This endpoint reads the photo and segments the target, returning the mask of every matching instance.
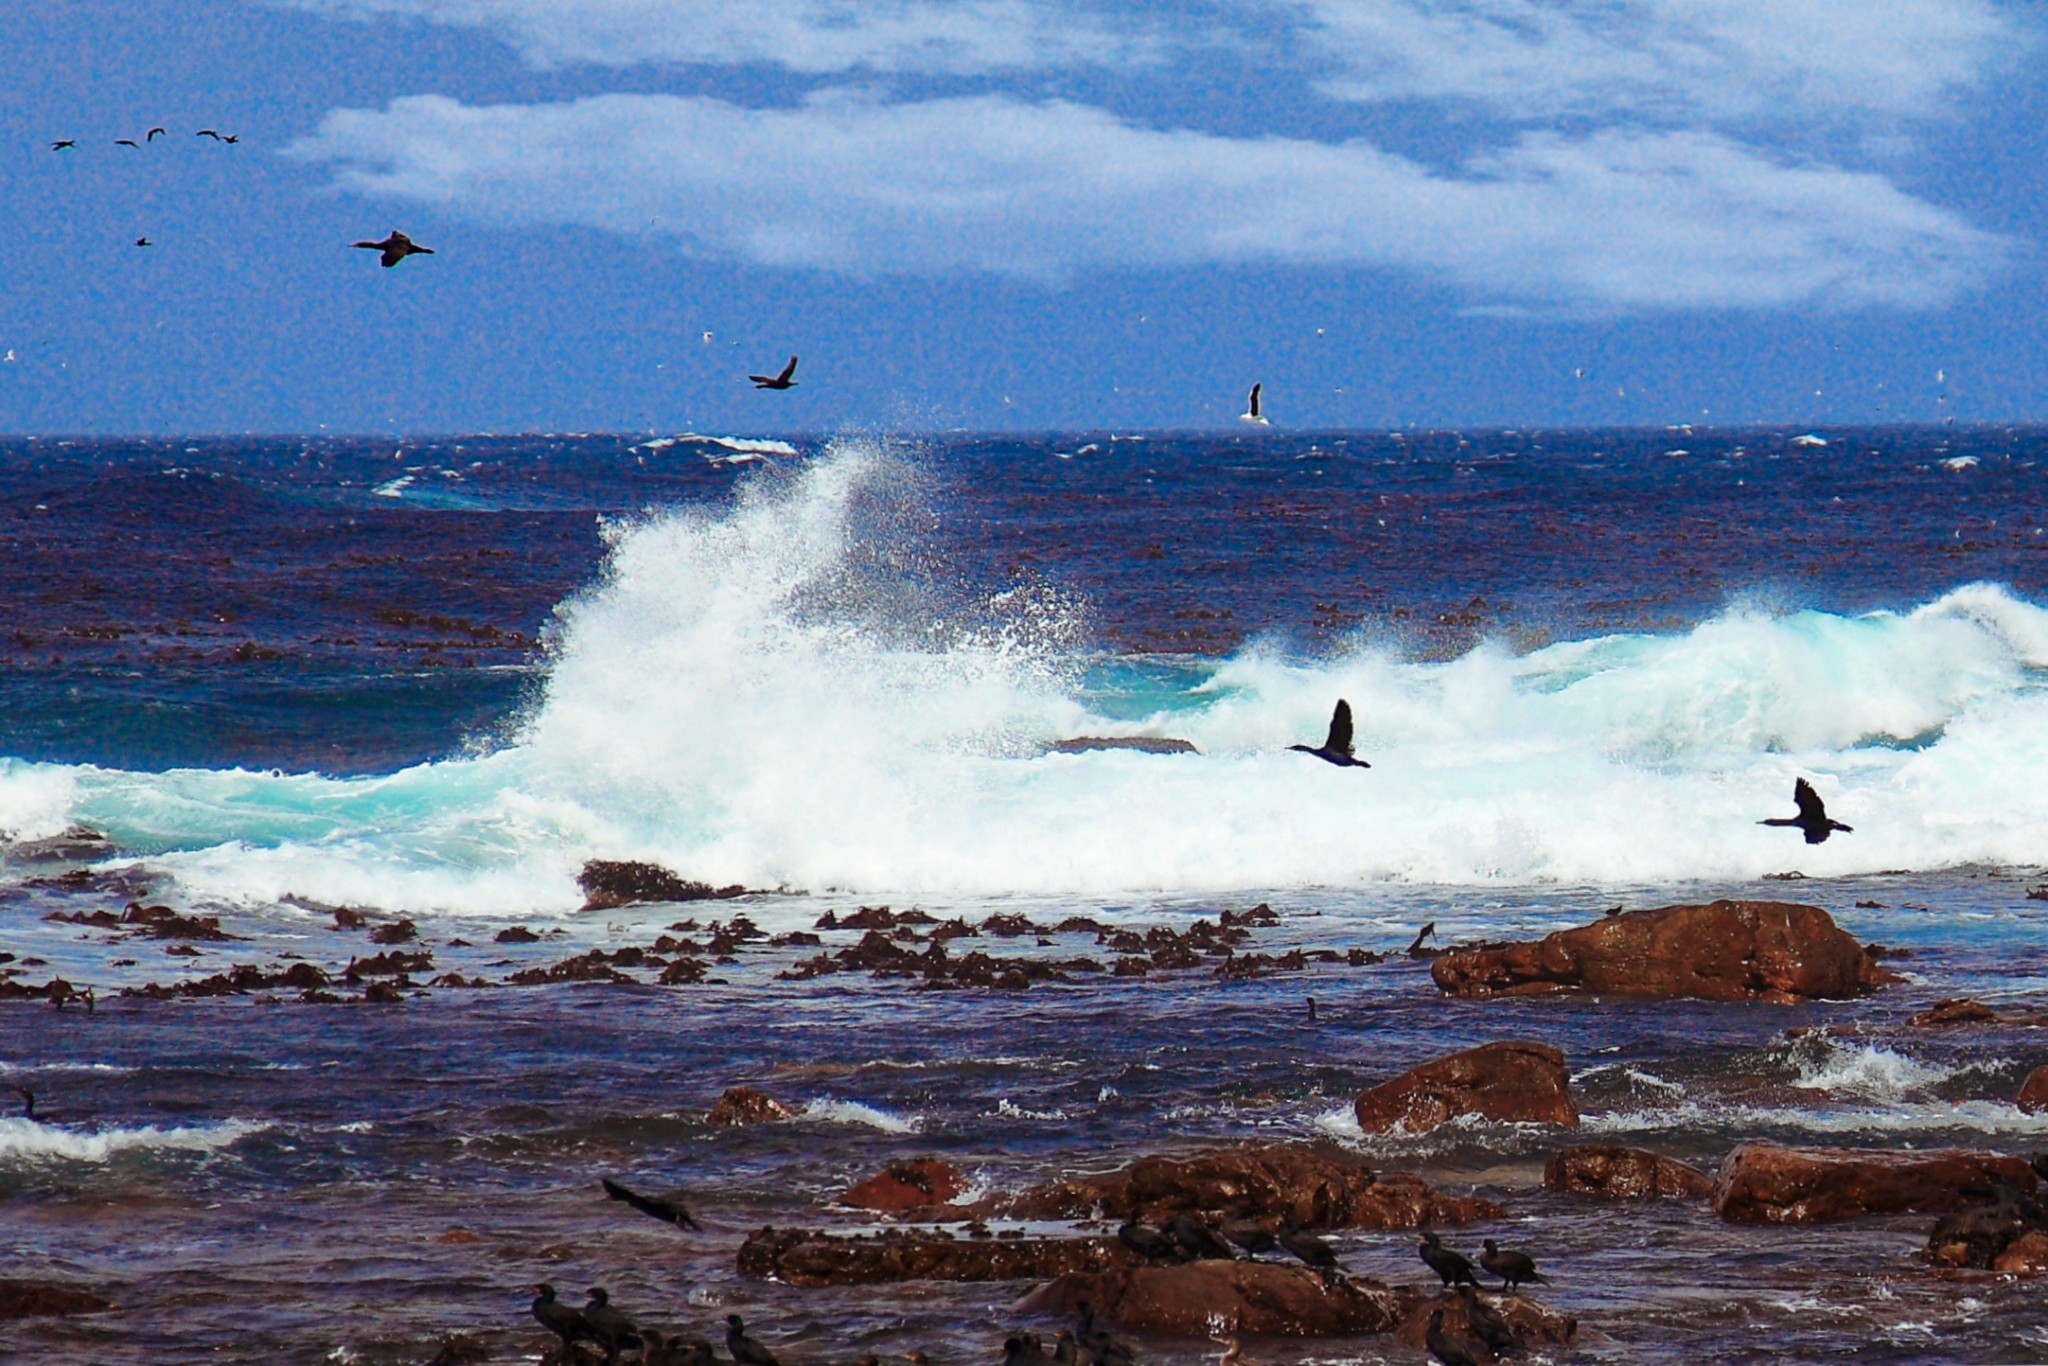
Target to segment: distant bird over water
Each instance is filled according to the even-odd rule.
[[[1825,842],[1833,832],[1853,832],[1853,827],[1828,818],[1822,799],[1804,777],[1796,779],[1794,797],[1799,815],[1789,818],[1770,818],[1760,821],[1760,825],[1797,828],[1801,830],[1807,843],[1816,845]]]
[[[686,1229],[701,1230],[701,1226],[680,1199],[653,1197],[635,1192],[608,1178],[601,1178],[601,1185],[609,1199],[625,1203],[647,1216]]]
[[[1369,763],[1355,758],[1353,752],[1353,720],[1348,701],[1339,698],[1333,712],[1328,733],[1323,744],[1319,748],[1298,744],[1288,746],[1290,750],[1308,753],[1340,767],[1370,768]]]
[[[1255,425],[1270,425],[1269,420],[1263,416],[1261,409],[1261,401],[1262,383],[1255,383],[1248,394],[1248,410],[1239,416],[1239,421]]]
[[[401,231],[393,229],[383,241],[357,241],[350,245],[355,248],[381,251],[380,264],[386,268],[394,267],[407,257],[416,254],[434,254],[433,250],[419,245]]]
[[[778,375],[772,377],[756,374],[748,376],[757,389],[786,390],[796,385],[793,375],[798,363],[798,356],[792,355],[785,366]]]

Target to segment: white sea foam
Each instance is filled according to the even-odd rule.
[[[876,1107],[853,1101],[821,1098],[810,1101],[802,1112],[801,1118],[816,1122],[869,1127],[888,1133],[907,1134],[919,1132],[922,1128],[922,1119],[917,1117],[906,1119]]]
[[[1036,1121],[1065,1121],[1069,1116],[1062,1110],[1057,1109],[1045,1110],[1036,1110],[1017,1105],[1006,1097],[1000,1099],[992,1111],[988,1112],[992,1117],[1015,1118]]]
[[[1924,1091],[1953,1075],[1952,1070],[1929,1066],[1885,1047],[1870,1045],[1844,1045],[1830,1042],[1819,1056],[1803,1051],[1794,1056],[1799,1074],[1791,1083],[1798,1088],[1886,1100],[1901,1098],[1913,1092]]]
[[[376,486],[372,491],[375,496],[387,498],[400,498],[404,491],[415,482],[415,476],[408,474],[392,479]]]
[[[0,1119],[0,1165],[15,1166],[37,1162],[60,1161],[103,1163],[122,1153],[142,1151],[214,1152],[271,1127],[267,1124],[230,1120],[214,1124],[163,1129],[155,1126],[118,1127],[86,1130],[21,1118]]]
[[[728,510],[689,509],[613,525],[603,579],[563,606],[543,696],[495,752],[368,779],[189,770],[157,774],[0,762],[0,828],[48,835],[77,820],[145,848],[197,898],[252,905],[296,894],[329,903],[496,916],[568,913],[581,903],[574,875],[587,857],[648,858],[707,881],[892,895],[1210,892],[1392,881],[1507,885],[1752,879],[1793,866],[1814,876],[2036,861],[2048,839],[2048,693],[2048,612],[1993,585],[1969,585],[1913,610],[1855,616],[1732,609],[1683,633],[1610,635],[1517,654],[1489,644],[1451,661],[1417,661],[1365,641],[1313,661],[1257,646],[1106,699],[1089,689],[1084,607],[1030,587],[973,598],[929,563],[924,488],[910,463],[870,443],[842,442],[824,456],[751,479]],[[1857,834],[1812,847],[1755,822],[1790,812],[1793,779],[1804,774]],[[1334,770],[1283,750],[1321,735],[1335,696],[1351,700],[1370,774]],[[1058,738],[1105,733],[1185,737],[1200,753],[1044,752]]]

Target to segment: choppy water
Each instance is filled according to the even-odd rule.
[[[0,1343],[97,1359],[425,1360],[441,1332],[479,1333],[504,1360],[536,1352],[522,1288],[599,1284],[648,1320],[706,1331],[733,1304],[801,1366],[877,1350],[994,1360],[1018,1285],[802,1292],[737,1278],[731,1253],[752,1227],[820,1221],[816,1204],[892,1156],[935,1151],[999,1187],[1205,1139],[1327,1136],[1509,1206],[1506,1238],[1540,1247],[1593,1360],[2032,1360],[2048,1353],[2033,1287],[1936,1279],[1915,1258],[1929,1217],[1766,1232],[1724,1227],[1699,1207],[1600,1208],[1535,1188],[1554,1133],[1477,1126],[1415,1140],[1365,1139],[1347,1117],[1357,1089],[1460,1042],[1525,1035],[1568,1051],[1589,1136],[1648,1144],[1710,1166],[1741,1137],[2031,1151],[2048,1127],[2009,1102],[2048,1047],[2025,1030],[1925,1033],[1899,1021],[1938,995],[2027,1003],[2044,979],[2036,877],[2048,812],[2035,772],[2048,746],[2041,433],[1830,432],[1822,448],[1763,431],[962,442],[906,452],[859,439],[732,465],[747,443],[487,439],[409,446],[202,444],[0,449],[0,578],[17,607],[0,692],[0,826],[28,841],[83,823],[111,837],[101,881],[66,886],[16,845],[0,893],[0,948],[103,993],[97,1014],[0,1004],[0,1079],[37,1089],[50,1122],[0,1119],[0,1274],[62,1273],[116,1289],[117,1314],[0,1325]],[[297,956],[332,969],[373,949],[308,904],[413,916],[438,971],[491,977],[588,947],[649,943],[677,910],[575,915],[586,857],[649,857],[704,881],[805,890],[737,904],[774,935],[877,899],[977,920],[994,909],[1152,925],[1264,899],[1285,917],[1254,946],[1399,949],[1425,919],[1451,939],[1544,933],[1606,909],[1734,893],[1814,901],[1864,939],[1911,948],[1911,982],[1864,1003],[1801,1007],[1441,1002],[1409,959],[1223,984],[1206,972],[1008,992],[912,993],[861,977],[776,981],[803,949],[745,949],[715,984],[438,990],[389,1008],[107,999],[110,991]],[[120,907],[130,895],[214,916],[239,937],[193,956],[43,915]],[[598,1174],[694,1188],[710,1232],[686,1237],[592,1199]],[[745,1080],[809,1108],[794,1125],[727,1131],[699,1122],[720,1088]],[[1812,850],[1755,819],[1787,812],[1793,775],[1810,774],[1854,833]],[[1335,696],[1351,699],[1370,772],[1333,770],[1278,747],[1319,738]],[[1255,1345],[1257,1360],[1406,1360],[1390,1341]],[[1098,734],[1185,738],[1199,754],[1046,753],[1055,740]],[[1407,1234],[1347,1238],[1354,1270],[1414,1281]],[[518,951],[490,939],[513,921],[566,934]],[[1089,937],[1045,949],[981,940],[989,952],[1099,953]],[[1147,1357],[1192,1360],[1203,1344],[1153,1343]]]

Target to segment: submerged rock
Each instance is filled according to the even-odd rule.
[[[1359,1124],[1369,1133],[1422,1133],[1467,1113],[1500,1122],[1536,1122],[1575,1126],[1580,1122],[1569,1089],[1562,1051],[1548,1045],[1526,1041],[1504,1041],[1479,1046],[1422,1065],[1360,1094],[1354,1105]]]
[[[1964,1150],[1899,1151],[1787,1147],[1767,1142],[1749,1142],[1737,1147],[1722,1164],[1711,1199],[1715,1210],[1725,1221],[1749,1223],[1805,1223],[1883,1213],[1954,1211],[1987,1194],[2002,1181],[2030,1197],[2041,1183],[2026,1159]]]
[[[1571,991],[1630,996],[1790,1002],[1855,997],[1902,979],[1882,967],[1821,908],[1790,903],[1722,900],[1706,905],[1677,906],[1617,914],[1534,941],[1443,953],[1432,963],[1432,978],[1446,994],[1465,997],[1544,994]]]
[[[1905,1023],[1917,1027],[1939,1027],[1964,1024],[1993,1023],[2000,1019],[1999,1013],[1983,1003],[1967,998],[1949,998],[1936,1001],[1929,1009],[1910,1016]]]
[[[96,1294],[73,1287],[59,1284],[15,1279],[0,1279],[0,1320],[47,1316],[73,1315],[103,1312],[114,1307],[111,1302]]]
[[[853,1208],[892,1212],[946,1205],[968,1189],[967,1182],[948,1164],[935,1158],[918,1158],[892,1163],[881,1173],[855,1185],[840,1195],[835,1203]]]
[[[2000,1188],[1987,1203],[1974,1204],[1945,1215],[1933,1227],[1924,1253],[1935,1266],[2034,1275],[2048,1269],[2048,1211],[2033,1199],[2011,1188]]]
[[[1017,1308],[1026,1313],[1071,1314],[1084,1301],[1091,1304],[1099,1318],[1131,1330],[1195,1337],[1208,1336],[1220,1323],[1246,1335],[1307,1336],[1384,1333],[1393,1329],[1401,1318],[1398,1295],[1384,1284],[1364,1277],[1325,1278],[1305,1267],[1277,1262],[1206,1260],[1179,1265],[1135,1266],[1106,1271],[1065,1275],[1027,1295]]]
[[[1545,1165],[1543,1184],[1550,1190],[1617,1200],[1653,1198],[1698,1199],[1711,1195],[1715,1181],[1703,1171],[1680,1161],[1644,1150],[1614,1145],[1585,1145],[1570,1147],[1553,1154]]]
[[[2018,1109],[2030,1114],[2048,1111],[2048,1067],[2038,1067],[2028,1074],[2021,1087],[2015,1102]]]
[[[1129,1263],[1135,1255],[1113,1238],[1059,1238],[959,1237],[945,1230],[888,1230],[876,1235],[835,1235],[820,1230],[765,1227],[748,1236],[738,1253],[738,1268],[743,1275],[775,1278],[794,1285],[812,1287],[890,1283],[917,1280],[950,1281],[1042,1280]]]
[[[798,1112],[781,1102],[753,1088],[733,1087],[724,1091],[707,1115],[706,1123],[716,1126],[736,1126],[775,1122],[794,1118]]]

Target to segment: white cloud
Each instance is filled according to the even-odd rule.
[[[434,96],[399,99],[383,110],[335,110],[293,154],[332,166],[338,187],[369,196],[438,205],[475,218],[673,235],[696,256],[865,274],[982,272],[1043,277],[1107,268],[1274,264],[1397,269],[1450,281],[1478,298],[1578,309],[1935,305],[1970,287],[2001,260],[2004,244],[1869,173],[1778,160],[1708,132],[1611,132],[1578,138],[1531,134],[1448,174],[1368,145],[1143,129],[1086,106],[991,96],[895,104],[831,95],[794,109],[750,109],[707,98],[609,94],[560,104],[473,106]]]
[[[1060,0],[272,0],[280,4],[342,18],[365,19],[400,17],[489,31],[511,42],[529,61],[539,65],[719,65],[767,63],[814,75],[862,67],[884,72],[971,73],[1127,62],[1152,50],[1137,21],[1126,16],[1114,25]]]
[[[2030,38],[2012,12],[1989,0],[1300,0],[1312,37],[1344,70],[1321,84],[1327,94],[1355,100],[1409,99],[1473,101],[1511,119],[1530,120],[1565,114],[1629,114],[1715,121],[1888,120],[1929,115]]]

